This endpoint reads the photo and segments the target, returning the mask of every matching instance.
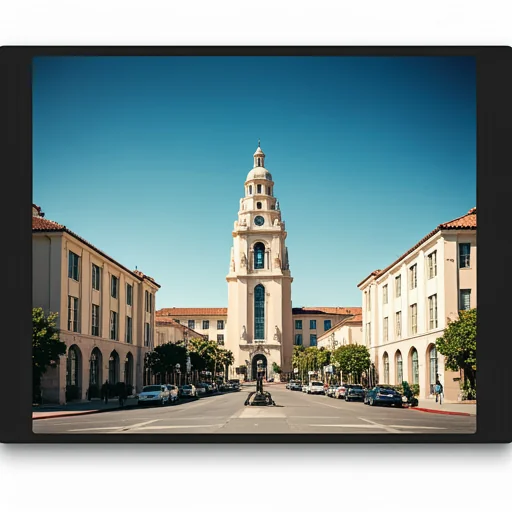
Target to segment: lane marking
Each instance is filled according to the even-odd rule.
[[[388,432],[393,433],[402,433],[401,431],[382,424],[374,422],[370,420],[364,418],[358,417],[359,420],[365,421],[371,424],[379,427],[382,428]]]
[[[445,430],[448,428],[446,427],[441,427],[425,426],[405,425],[389,425],[389,427],[397,428],[416,429],[420,429]]]
[[[142,427],[135,429],[138,430],[149,430],[178,429],[201,428],[219,427],[223,425],[221,424],[211,424],[207,425],[188,425],[154,426]]]
[[[113,430],[117,433],[118,432],[125,432],[131,429],[136,429],[139,427],[162,420],[160,418],[159,419],[151,420],[146,422],[138,423],[133,425],[123,426],[97,427],[93,427],[81,429],[73,429],[67,431],[69,432],[89,431],[94,430]]]
[[[379,429],[386,429],[386,427],[384,426],[375,425],[357,424],[310,424],[307,426],[318,427],[335,427],[358,428]]]

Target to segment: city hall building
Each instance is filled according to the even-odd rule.
[[[444,330],[449,322],[458,319],[460,310],[477,308],[477,208],[472,208],[467,214],[438,226],[399,258],[383,270],[374,271],[357,285],[362,293],[363,315],[363,339],[370,352],[377,371],[378,381],[383,384],[401,384],[403,380],[420,385],[420,398],[432,398],[433,388],[438,378],[444,388],[445,398],[451,402],[459,399],[461,373],[448,371],[444,366],[444,357],[436,352],[435,343],[437,338],[442,337]]]
[[[286,242],[287,234],[278,199],[275,194],[273,177],[264,165],[266,156],[259,145],[253,156],[253,165],[244,182],[244,196],[240,199],[239,208],[232,232],[233,241],[227,277],[228,289],[228,308],[165,308],[157,311],[157,318],[168,317],[218,343],[233,353],[235,362],[230,371],[230,376],[235,377],[240,368],[246,368],[246,376],[250,379],[255,376],[257,363],[261,361],[268,377],[274,376],[272,368],[275,362],[285,373],[292,372],[293,345],[317,346],[317,340],[324,333],[343,320],[361,314],[361,308],[312,307],[292,308],[292,297],[291,286],[293,281]],[[157,325],[158,333],[164,331]]]

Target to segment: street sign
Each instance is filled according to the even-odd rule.
[[[294,373],[298,373],[299,372],[298,368],[294,368]]]

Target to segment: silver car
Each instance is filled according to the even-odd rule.
[[[169,391],[165,385],[149,385],[143,387],[142,391],[138,394],[138,405],[164,405],[168,404],[170,399],[170,395]]]
[[[196,397],[197,395],[196,389],[194,385],[187,384],[180,387],[180,396],[185,397]]]

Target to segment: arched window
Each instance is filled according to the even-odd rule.
[[[114,385],[119,382],[119,370],[120,362],[118,353],[114,350],[111,354],[109,358],[109,380],[108,378],[110,384]]]
[[[257,209],[262,209],[262,204],[261,202],[257,202]]]
[[[269,187],[267,187],[267,195],[271,195],[271,188]]]
[[[254,333],[255,339],[259,340],[264,339],[265,335],[264,323],[265,321],[265,289],[262,284],[258,284],[254,290]]]
[[[101,382],[102,355],[99,349],[96,346],[91,353],[90,363],[89,386],[99,386]]]
[[[265,247],[263,243],[259,242],[255,244],[254,249],[254,269],[264,269],[264,263]]]
[[[263,185],[259,184],[257,186],[257,193],[260,194],[262,193],[262,186]]]
[[[436,384],[438,372],[438,365],[437,350],[434,344],[429,351],[429,358],[430,380],[430,392],[433,393],[435,384]]]
[[[389,384],[389,357],[386,351],[383,356],[384,376],[384,382],[385,384]]]
[[[396,385],[401,385],[403,381],[403,365],[402,356],[400,351],[397,351],[396,356],[396,372],[397,376],[396,381],[397,379]]]
[[[417,349],[413,348],[411,353],[412,371],[412,383],[415,384],[419,384],[419,369],[418,354]]]
[[[77,347],[73,346],[68,349],[67,368],[67,380],[66,384],[69,386],[79,386],[79,358],[78,351]]]
[[[249,185],[249,195],[252,195],[252,185]]]
[[[125,360],[125,369],[124,371],[125,375],[124,382],[129,385],[133,385],[133,357],[131,353],[129,352],[126,357]]]
[[[257,165],[260,166],[261,165],[260,162],[260,158],[258,158],[257,161]]]

